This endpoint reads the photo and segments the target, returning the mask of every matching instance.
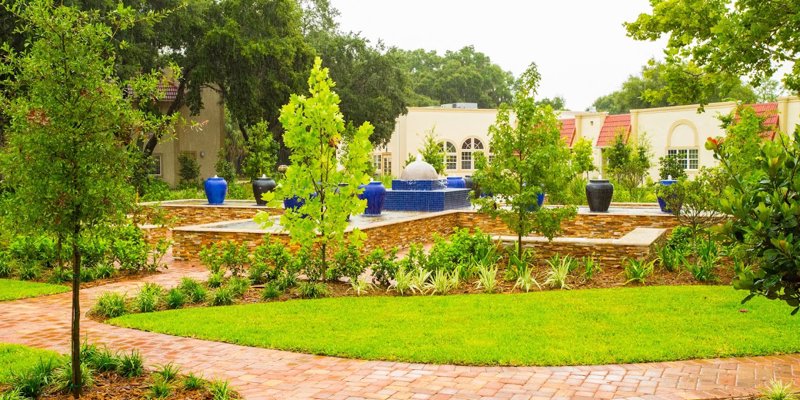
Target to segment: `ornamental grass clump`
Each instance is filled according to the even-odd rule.
[[[627,279],[625,283],[626,284],[634,282],[636,283],[645,284],[646,279],[653,274],[655,261],[653,260],[649,261],[633,259],[627,259],[624,269],[624,273]]]
[[[552,288],[565,289],[571,289],[567,282],[570,272],[577,267],[577,261],[573,258],[569,256],[561,256],[557,254],[546,261],[550,267],[547,273],[547,277],[544,284]]]
[[[497,281],[497,272],[498,270],[496,266],[491,266],[493,267],[483,265],[478,270],[478,281],[476,284],[476,288],[481,290],[485,293],[493,293],[496,291],[498,282]]]
[[[122,294],[111,292],[106,292],[99,297],[93,309],[93,313],[103,318],[114,318],[123,315],[127,312],[126,299]]]

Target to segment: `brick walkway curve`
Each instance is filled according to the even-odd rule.
[[[174,361],[185,372],[199,373],[209,379],[226,379],[248,399],[574,399],[717,399],[752,394],[757,386],[774,378],[800,385],[800,355],[578,367],[475,367],[352,360],[254,348],[187,338],[182,338],[115,327],[83,319],[83,333],[92,343],[101,343],[120,350],[139,349],[149,366]],[[15,343],[67,352],[69,343],[69,293],[31,299],[0,303],[0,342]],[[83,290],[82,304],[86,311],[100,293],[111,290],[131,293],[144,282],[156,282],[165,286],[174,286],[183,275],[202,279],[206,274],[205,270],[187,263],[174,262],[166,272],[135,282],[120,282]]]

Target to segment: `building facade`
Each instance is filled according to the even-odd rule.
[[[184,154],[195,159],[200,167],[200,179],[204,180],[215,175],[215,166],[219,150],[224,146],[225,130],[225,115],[220,96],[216,91],[206,88],[201,91],[203,107],[197,115],[191,115],[190,110],[185,106],[180,109],[181,120],[175,128],[175,134],[171,137],[161,139],[153,151],[154,164],[153,175],[159,177],[171,186],[176,186],[180,180],[180,164],[178,160],[179,156]],[[161,102],[162,111],[166,111],[170,103],[175,99],[176,89],[172,87],[167,89],[165,98]]]
[[[704,144],[708,137],[725,136],[719,117],[730,114],[737,107],[735,102],[706,104],[702,112],[698,112],[698,105],[690,105],[634,110],[627,114],[615,115],[599,112],[561,112],[561,136],[570,147],[583,137],[593,143],[595,164],[600,169],[589,176],[596,177],[603,174],[603,151],[612,144],[615,135],[622,133],[628,142],[646,138],[652,149],[652,166],[650,173],[652,179],[658,179],[658,158],[670,154],[679,159],[690,177],[695,175],[701,167],[717,165],[712,152],[705,149]],[[426,134],[432,131],[441,140],[445,153],[446,175],[471,175],[474,171],[474,153],[479,152],[491,155],[489,128],[495,122],[497,110],[491,109],[437,108],[415,108],[411,107],[407,114],[399,117],[389,143],[374,152],[373,158],[377,174],[399,176],[408,157],[416,155],[421,151]],[[765,125],[776,128],[773,132],[793,133],[796,125],[800,123],[800,97],[784,97],[775,102],[752,105],[756,112],[765,118]]]

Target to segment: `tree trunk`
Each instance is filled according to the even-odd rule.
[[[80,384],[81,380],[80,357],[81,348],[80,337],[80,301],[79,297],[80,293],[80,267],[81,257],[79,247],[77,243],[80,232],[80,227],[77,223],[74,228],[72,256],[73,266],[72,293],[72,310],[71,345],[72,375],[72,393],[74,398],[78,399],[81,394],[82,388]]]
[[[522,234],[520,233],[518,233],[517,250],[517,255],[519,260],[521,261],[522,259]]]

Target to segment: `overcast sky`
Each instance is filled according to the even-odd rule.
[[[661,59],[664,42],[639,42],[626,37],[622,22],[634,20],[639,13],[650,11],[648,0],[491,0],[330,0],[341,13],[339,20],[342,30],[360,32],[371,41],[381,39],[388,45],[408,49],[424,48],[442,53],[447,50],[456,50],[469,45],[486,54],[497,64],[518,76],[530,62],[536,62],[543,77],[539,95],[544,97],[563,96],[570,110],[583,110],[590,106],[596,98],[616,90],[629,75],[637,74],[649,58],[654,57]]]

